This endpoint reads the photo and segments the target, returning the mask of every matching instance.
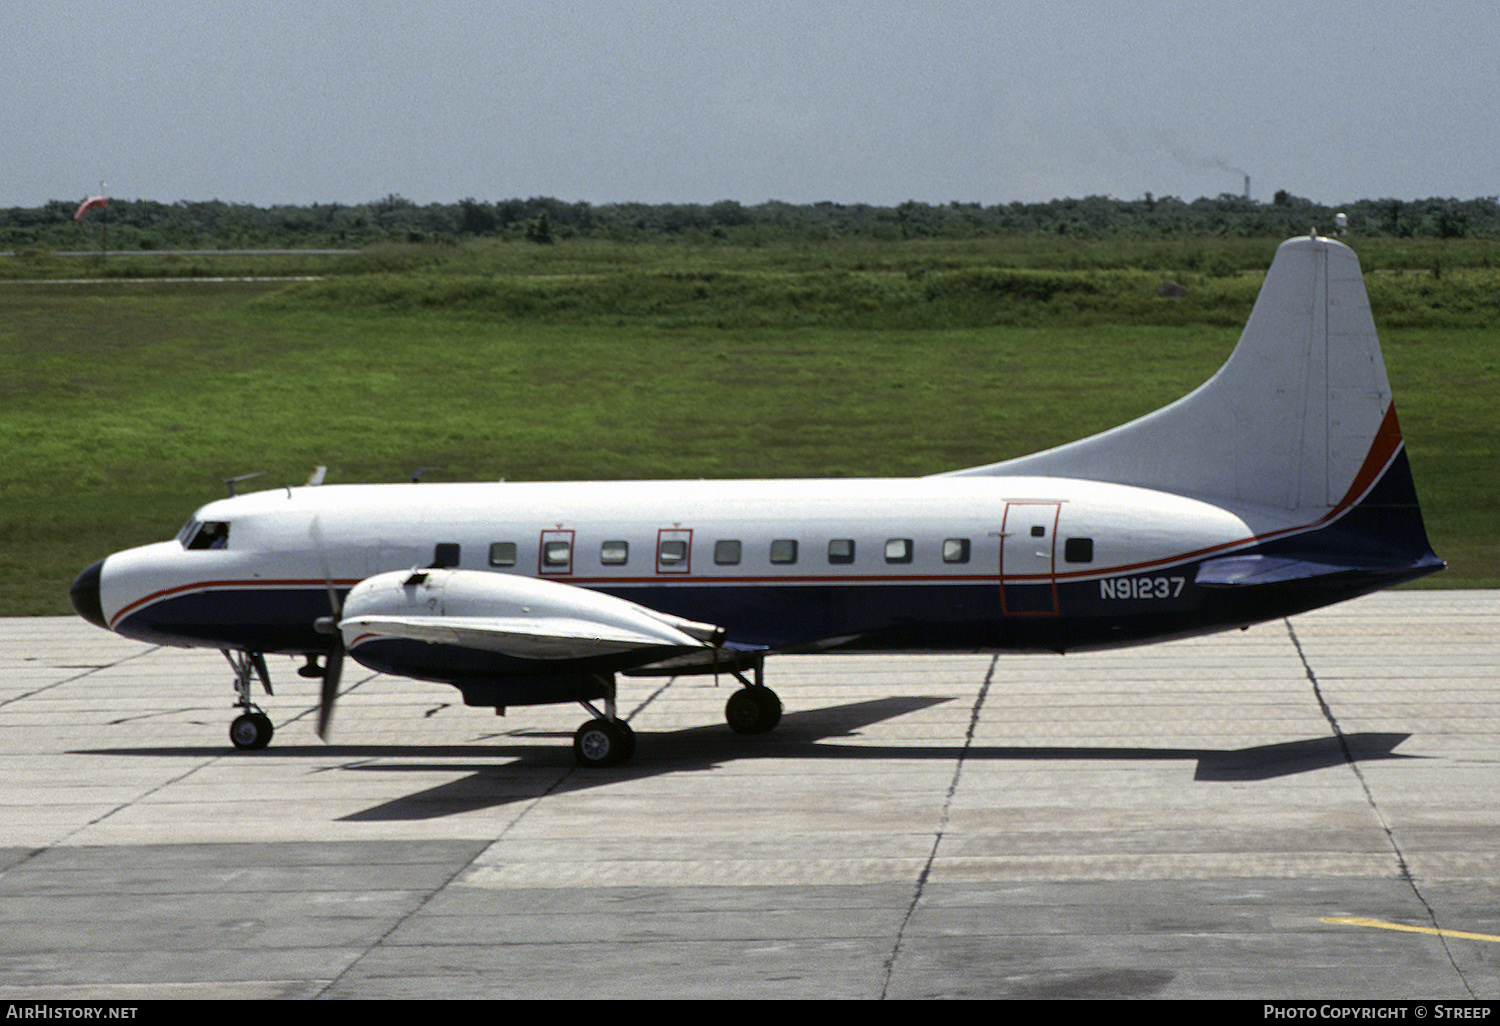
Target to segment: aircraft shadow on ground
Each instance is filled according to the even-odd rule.
[[[831,739],[857,736],[864,727],[952,700],[947,698],[890,697],[785,714],[773,734],[742,738],[720,723],[661,733],[641,732],[635,762],[615,769],[581,769],[573,765],[569,745],[539,747],[530,740],[550,736],[570,743],[571,734],[526,734],[529,743],[421,746],[377,745],[282,746],[238,754],[244,757],[285,759],[343,757],[353,760],[464,758],[464,763],[406,762],[358,762],[333,768],[337,771],[395,773],[462,773],[466,776],[339,818],[351,822],[431,819],[629,780],[680,772],[709,770],[726,763],[755,758],[883,760],[958,759],[1014,761],[1197,761],[1194,780],[1208,782],[1246,782],[1266,780],[1358,762],[1411,758],[1393,751],[1410,733],[1364,733],[1320,737],[1233,750],[1142,747],[828,744]],[[71,754],[161,757],[203,757],[227,754],[222,746],[82,750]],[[471,759],[488,754],[511,761],[476,770]]]

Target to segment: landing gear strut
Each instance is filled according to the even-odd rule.
[[[744,686],[730,696],[725,708],[726,722],[736,734],[750,735],[768,732],[777,726],[782,714],[782,707],[778,695],[763,684],[763,660],[757,660],[753,667],[754,681],[748,680],[737,670],[732,673]]]
[[[244,750],[262,749],[268,745],[275,730],[270,719],[250,698],[252,676],[258,676],[267,694],[273,694],[265,662],[262,653],[226,650],[222,652],[235,672],[236,705],[243,712],[232,721],[229,732],[231,742],[236,748]]]
[[[582,725],[575,734],[574,743],[575,758],[580,765],[588,767],[609,767],[623,764],[633,756],[635,748],[635,736],[627,722],[600,717],[589,721]]]
[[[611,674],[607,679],[607,692],[603,715],[590,703],[585,701],[579,703],[595,717],[578,728],[575,734],[573,747],[576,761],[582,766],[594,768],[617,766],[629,761],[635,750],[635,736],[628,723],[617,716],[614,679]]]

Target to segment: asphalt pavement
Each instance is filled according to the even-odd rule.
[[[292,659],[272,658],[274,741],[259,753],[230,747],[231,670],[219,653],[147,647],[66,617],[0,621],[0,998],[816,997],[1486,998],[1500,998],[1500,591],[1408,591],[1380,595],[1241,632],[1118,652],[1057,656],[787,656],[770,659],[766,676],[787,710],[774,734],[741,739],[723,724],[729,678],[626,679],[619,698],[639,737],[633,764],[599,772],[574,766],[570,736],[587,715],[575,705],[511,710],[505,717],[463,706],[453,688],[348,670],[330,745],[315,736],[317,683],[296,676]]]

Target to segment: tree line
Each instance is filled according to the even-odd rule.
[[[892,207],[826,202],[795,204],[773,201],[752,205],[727,200],[711,204],[573,203],[548,197],[419,205],[395,194],[371,203],[257,206],[216,201],[112,200],[107,209],[89,211],[81,223],[73,220],[78,202],[55,200],[38,207],[0,209],[0,249],[16,251],[81,249],[97,246],[107,218],[108,245],[111,250],[303,248],[361,248],[384,243],[441,243],[483,238],[551,243],[568,238],[748,245],[840,239],[973,238],[1044,234],[1090,238],[1284,237],[1317,229],[1332,231],[1336,212],[1346,213],[1349,234],[1403,238],[1500,238],[1500,201],[1495,197],[1362,200],[1334,208],[1281,192],[1268,204],[1232,194],[1186,201],[1171,196],[1123,200],[1102,196],[986,206],[976,203],[929,204],[911,201]]]

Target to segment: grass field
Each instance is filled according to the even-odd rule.
[[[416,466],[436,466],[426,480],[904,475],[935,472],[1025,453],[1106,428],[1172,400],[1206,379],[1232,349],[1261,279],[1229,264],[1269,260],[1275,239],[1216,249],[1197,243],[1143,242],[1133,265],[1119,242],[1097,250],[1045,243],[866,243],[741,250],[594,243],[398,249],[317,260],[321,282],[39,283],[0,265],[0,392],[0,615],[67,613],[66,586],[80,567],[123,546],[169,537],[198,504],[224,494],[223,478],[264,469],[255,487],[299,482],[322,463],[330,481],[405,481]],[[1500,585],[1500,449],[1493,399],[1499,379],[1500,278],[1484,248],[1383,250],[1371,243],[1379,272],[1367,278],[1434,548],[1452,565],[1433,586]],[[192,257],[192,274],[293,272],[304,258]],[[1169,276],[1189,287],[1184,299],[1161,299],[1155,290]],[[62,258],[28,258],[34,269]]]

